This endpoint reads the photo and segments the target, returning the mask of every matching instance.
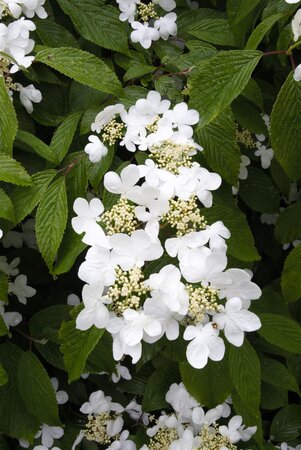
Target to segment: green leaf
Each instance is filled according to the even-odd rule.
[[[255,434],[253,439],[258,443],[260,449],[262,449],[263,433],[262,428],[262,424],[261,419],[259,413],[255,413],[249,409],[246,405],[242,400],[237,391],[233,391],[231,395],[232,400],[234,409],[235,412],[243,417],[243,423],[247,426],[257,426],[257,430]]]
[[[209,408],[213,408],[217,405],[223,403],[230,394],[233,388],[233,385],[229,373],[226,360],[225,359],[219,362],[214,362],[209,360],[207,365],[201,370],[194,369],[189,363],[180,363],[180,371],[182,380],[189,393],[201,404]]]
[[[253,71],[262,56],[261,52],[244,50],[245,51],[232,50],[230,51],[221,51],[215,56],[200,64],[190,77],[191,91],[190,98],[191,96],[190,106],[197,109],[200,113],[200,119],[202,126],[210,122],[216,118],[220,113],[228,107],[231,103],[243,90],[249,81]]]
[[[63,323],[60,330],[60,338],[62,343],[61,348],[64,358],[64,360],[68,373],[69,382],[73,381],[79,378],[84,371],[87,359],[101,338],[104,332],[104,329],[99,329],[94,326],[87,331],[83,331],[76,329],[76,318],[81,308],[74,308],[72,315],[73,319]]]
[[[69,15],[76,28],[84,38],[100,46],[110,50],[114,50],[119,52],[128,53],[127,34],[127,25],[119,20],[119,16],[120,12],[117,8],[110,5],[103,5],[104,1],[94,0],[58,0],[59,4],[65,13]]]
[[[232,102],[232,110],[236,121],[240,124],[243,129],[246,129],[252,133],[268,135],[268,131],[260,112],[254,105],[253,103],[242,96],[240,96]]]
[[[23,400],[18,390],[17,379],[16,375],[18,370],[18,366],[23,354],[23,351],[15,345],[10,343],[7,343],[0,346],[0,357],[1,363],[8,377],[8,381],[5,385],[0,387],[0,430],[11,437],[25,439],[32,441],[36,433],[39,429],[40,421],[36,419]]]
[[[243,200],[250,208],[260,212],[271,213],[275,213],[279,211],[280,201],[280,193],[270,178],[262,170],[252,167],[248,167],[248,178],[245,180],[241,180],[239,190],[240,196]]]
[[[81,83],[103,92],[110,93],[117,96],[122,95],[122,90],[121,85],[115,74],[102,60],[87,52],[77,49],[61,47],[62,48],[46,48],[37,53],[34,61],[43,63],[53,68],[67,76]]]
[[[233,209],[221,206],[214,206],[210,208],[202,209],[202,213],[210,225],[211,224],[222,219],[224,224],[231,232],[231,237],[227,241],[228,249],[228,253],[239,260],[244,261],[253,261],[261,259],[255,247],[254,239],[248,224],[244,215],[238,208],[234,210]]]
[[[55,163],[56,159],[55,154],[51,150],[47,144],[46,144],[41,140],[32,134],[26,131],[20,130],[19,129],[16,138],[17,144],[20,143],[33,150],[40,156],[47,160],[48,161]]]
[[[254,30],[248,40],[245,48],[249,50],[255,50],[261,41],[264,37],[278,20],[283,17],[283,14],[275,14],[269,17],[268,17],[260,23],[259,24]]]
[[[36,31],[43,44],[48,47],[80,47],[75,37],[65,28],[61,25],[52,20],[48,19],[44,20],[35,20],[36,27]]]
[[[238,24],[240,22],[248,15],[253,11],[260,1],[261,0],[228,0],[227,3],[227,11],[229,18],[230,21],[232,25]]]
[[[297,382],[295,378],[283,364],[276,360],[269,358],[263,358],[261,365],[261,369],[262,379],[267,382],[275,386],[289,390],[290,390],[299,394],[300,392]]]
[[[9,331],[3,318],[1,314],[0,316],[0,337],[3,336],[4,336],[8,335]]]
[[[54,157],[57,164],[61,162],[65,156],[68,151],[73,139],[81,114],[80,112],[76,112],[69,115],[59,126],[55,132],[52,138],[50,145],[50,150]]]
[[[4,272],[0,272],[0,301],[4,302],[5,303],[7,302],[8,286],[8,277]]]
[[[301,263],[301,246],[299,245],[293,249],[288,256],[285,261],[284,268],[281,277],[281,284],[282,292],[284,297],[287,302],[293,302],[298,300],[301,296],[301,281],[300,277]]]
[[[298,438],[301,433],[301,424],[300,420],[301,414],[301,405],[292,404],[281,409],[275,416],[271,425],[270,434],[273,438],[275,440],[280,442],[285,441],[291,441]]]
[[[0,217],[8,220],[12,222],[16,221],[15,220],[15,215],[13,205],[10,198],[5,192],[3,189],[0,189]]]
[[[135,64],[135,65],[129,68],[125,74],[123,78],[125,82],[136,78],[140,78],[147,74],[154,72],[156,69],[156,67],[145,64]]]
[[[71,269],[77,258],[86,248],[88,246],[82,242],[82,237],[75,233],[71,225],[68,224],[66,229],[64,235],[61,245],[59,249],[56,263],[52,272],[57,275],[62,274],[67,272]]]
[[[23,186],[31,185],[31,179],[29,175],[19,162],[4,153],[0,153],[0,181],[4,181],[10,183]]]
[[[32,184],[30,187],[17,187],[12,191],[11,198],[13,204],[15,209],[16,222],[18,223],[22,221],[28,214],[30,214],[35,207],[39,202],[43,196],[46,189],[53,178],[56,174],[56,170],[45,170],[47,171],[38,172],[31,176]]]
[[[115,153],[115,149],[114,147],[110,147],[109,146],[107,155],[100,160],[99,162],[95,163],[89,163],[88,172],[88,177],[89,181],[94,189],[97,191],[99,187],[99,185],[105,174],[109,169],[113,161],[113,160]]]
[[[65,177],[60,177],[47,188],[37,210],[36,219],[36,235],[39,248],[44,259],[50,270],[51,270],[57,251],[62,240],[66,225],[68,213],[65,181]]]
[[[116,369],[116,363],[113,358],[112,343],[112,336],[107,332],[105,332],[90,354],[87,359],[86,364],[84,371],[88,373],[94,373],[105,372],[111,375]]]
[[[264,110],[263,97],[260,87],[258,85],[255,80],[251,79],[250,79],[243,91],[240,94],[249,100],[257,106],[263,111]]]
[[[284,316],[276,314],[260,314],[260,318],[262,326],[258,332],[262,337],[272,344],[280,348],[288,351],[294,353],[301,354],[301,328],[299,324],[293,320]]]
[[[289,206],[283,211],[280,214],[277,220],[275,227],[275,236],[278,242],[285,244],[293,241],[301,237],[301,202],[299,201]]]
[[[208,42],[212,44],[226,46],[235,46],[235,41],[229,23],[226,19],[206,19],[204,18],[196,22],[189,26],[185,31],[189,34],[203,41]]]
[[[168,362],[156,370],[155,370],[149,378],[147,382],[143,398],[142,405],[142,409],[147,412],[151,411],[165,408],[167,405],[165,398],[167,392],[171,384],[178,381],[178,375],[177,364]]]
[[[54,426],[61,424],[59,419],[57,402],[54,390],[49,377],[45,369],[37,357],[31,352],[24,352],[19,364],[17,376],[18,389],[23,400],[32,413],[40,423],[46,423],[47,425]]]
[[[15,138],[18,126],[16,114],[11,99],[8,94],[4,81],[4,77],[0,77],[0,102],[1,106],[0,113],[0,153],[4,153],[10,156],[12,155],[12,150],[13,142]]]
[[[0,386],[1,386],[5,385],[8,381],[8,376],[1,363],[0,364]]]
[[[236,185],[238,180],[238,175],[240,163],[240,151],[235,138],[236,127],[232,115],[230,111],[225,111],[215,120],[203,128],[197,130],[199,141],[204,149],[204,154],[207,161],[211,168],[216,171],[231,185]]]
[[[259,421],[260,388],[261,377],[260,372],[260,365],[258,357],[254,349],[250,344],[246,338],[242,347],[235,347],[231,345],[229,348],[229,372],[235,387],[242,401],[251,414],[253,414]]]
[[[266,382],[262,381],[261,386],[261,408],[268,410],[273,410],[278,409],[287,405],[288,403],[288,394],[287,390],[279,388],[273,385]]]
[[[301,84],[297,82],[293,79],[293,74],[290,74],[280,90],[272,111],[271,118],[271,132],[272,146],[276,158],[287,174],[292,180],[296,180],[301,177],[301,130],[299,126],[301,118]]]

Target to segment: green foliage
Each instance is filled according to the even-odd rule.
[[[4,181],[10,183],[23,186],[31,185],[31,179],[29,175],[19,162],[7,155],[1,152],[0,157],[0,181]]]
[[[261,314],[260,318],[262,325],[261,329],[259,330],[259,334],[265,339],[269,342],[274,345],[290,352],[300,354],[301,352],[301,327],[293,320],[289,318],[276,314]]]
[[[301,285],[299,276],[300,272],[301,264],[301,250],[300,246],[293,249],[286,259],[284,267],[281,278],[281,284],[283,295],[287,302],[297,301],[301,296]]]
[[[18,125],[15,111],[8,94],[5,86],[3,78],[1,76],[0,81],[0,102],[1,106],[0,117],[0,153],[4,153],[11,157],[12,154],[12,149],[13,143],[17,130]]]

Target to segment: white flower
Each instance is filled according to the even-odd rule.
[[[269,148],[267,149],[265,145],[260,145],[256,151],[255,150],[255,155],[258,156],[260,156],[261,161],[261,165],[263,169],[265,169],[269,168],[274,155],[274,153],[273,149]]]
[[[44,19],[48,16],[43,6],[46,0],[5,0],[5,4],[6,3],[11,13],[14,18],[19,18],[22,13],[28,18],[32,18],[36,14],[39,18]]]
[[[257,428],[256,426],[254,427],[250,427],[244,430],[244,426],[242,424],[242,417],[238,415],[236,415],[230,419],[229,424],[228,422],[228,427],[223,425],[219,427],[219,431],[221,435],[227,437],[230,441],[230,442],[235,444],[241,440],[246,441],[250,439],[252,435],[256,432]]]
[[[103,128],[114,118],[118,115],[125,112],[125,110],[124,105],[120,104],[114,104],[116,105],[107,106],[104,110],[97,114],[94,121],[91,126],[91,130],[94,132],[100,133]]]
[[[50,449],[47,447],[43,445],[38,445],[34,447],[33,446],[33,450],[59,450],[61,449],[55,446]]]
[[[169,13],[162,17],[161,17],[155,21],[154,26],[159,32],[160,36],[163,40],[167,40],[170,36],[176,36],[177,32],[177,26],[176,22],[177,16],[175,13]]]
[[[4,248],[8,248],[12,246],[16,248],[21,248],[23,245],[23,238],[22,233],[14,231],[9,231],[2,240],[2,244]]]
[[[173,383],[166,394],[165,399],[172,407],[181,417],[190,418],[192,411],[192,409],[199,406],[197,401],[189,394],[185,387],[183,383],[177,384]]]
[[[106,173],[104,177],[104,185],[107,190],[112,193],[116,194],[120,194],[126,198],[132,191],[133,187],[137,184],[141,177],[139,167],[133,164],[130,164],[121,171],[120,176],[116,173],[111,171]]]
[[[148,414],[143,412],[142,410],[142,406],[138,404],[136,400],[134,399],[127,405],[124,411],[129,415],[131,419],[137,422],[138,421],[142,422],[145,426],[149,424],[149,419]]]
[[[222,182],[221,178],[218,174],[210,172],[206,169],[201,167],[197,164],[194,163],[192,168],[187,168],[183,167],[179,169],[179,174],[194,180],[195,184],[195,193],[204,206],[208,208],[212,206],[212,195],[211,191],[219,188]]]
[[[131,380],[132,378],[132,377],[127,367],[122,365],[118,362],[116,365],[116,372],[112,374],[112,382],[115,383],[119,382],[121,378],[125,379],[126,380]]]
[[[155,91],[150,91],[147,95],[146,99],[139,99],[136,101],[135,108],[138,114],[149,116],[148,115],[152,116],[151,117],[153,121],[158,114],[162,114],[168,110],[170,106],[170,100],[161,100],[161,96],[159,92]]]
[[[295,4],[299,2],[301,0],[284,0],[289,4]]]
[[[130,23],[134,21],[136,12],[136,4],[131,2],[125,1],[120,1],[119,4],[119,8],[121,12],[121,13],[119,16],[119,20],[123,22],[126,21],[127,21]]]
[[[68,401],[69,398],[67,392],[66,392],[62,390],[58,390],[59,386],[59,383],[57,378],[54,377],[50,379],[56,396],[57,402],[59,405],[64,404]]]
[[[76,306],[80,304],[80,299],[77,295],[72,293],[73,294],[69,294],[67,298],[67,304],[70,306]]]
[[[150,48],[152,41],[157,41],[160,37],[159,31],[154,28],[149,26],[148,23],[141,24],[140,22],[134,21],[131,24],[132,28],[135,30],[131,32],[131,38],[132,42],[137,43],[139,42],[142,46],[142,47],[146,49]]]
[[[189,110],[186,103],[182,102],[177,104],[173,109],[168,111],[164,113],[163,117],[166,118],[172,122],[174,127],[177,127],[179,131],[185,134],[188,133],[189,135],[192,131],[191,125],[197,124],[199,120],[199,113],[195,110]]]
[[[242,308],[242,301],[237,297],[235,297],[230,299],[226,302],[225,307],[219,312],[215,314],[212,318],[213,322],[217,323],[218,327],[224,330],[225,337],[230,343],[238,347],[243,344],[244,336],[244,331],[249,332],[257,330],[261,327],[261,323],[258,317],[253,313]]]
[[[136,450],[136,445],[133,441],[129,440],[128,439],[129,435],[129,431],[125,430],[123,430],[118,439],[113,442],[108,448],[107,446],[107,450]]]
[[[196,326],[191,325],[186,328],[183,336],[185,340],[192,340],[188,345],[186,353],[187,359],[191,366],[198,369],[205,367],[209,358],[215,361],[219,361],[222,360],[225,352],[225,345],[223,340],[218,336],[219,332],[218,328],[214,328],[213,324],[210,322],[205,325],[199,324]]]
[[[260,220],[262,224],[273,225],[271,224],[275,225],[277,220],[279,216],[279,213],[270,214],[266,213],[262,213],[260,216]]]
[[[21,104],[22,104],[30,115],[33,111],[33,107],[32,102],[37,103],[41,102],[42,100],[42,93],[31,84],[25,87],[20,84],[21,83],[16,83],[19,92]]]
[[[292,28],[294,36],[294,41],[297,41],[301,35],[301,9],[299,9],[294,16],[293,20],[292,21]]]
[[[92,393],[89,397],[89,401],[84,403],[81,407],[80,411],[85,414],[89,414],[98,415],[102,413],[107,412],[113,411],[119,413],[123,412],[124,408],[120,404],[113,402],[111,396],[105,396],[103,390],[99,390]]]
[[[74,230],[77,234],[81,234],[87,230],[88,224],[98,222],[100,219],[100,217],[104,210],[104,207],[102,203],[98,198],[94,198],[89,202],[83,198],[78,198],[74,201],[73,208],[74,211],[77,215],[77,217],[72,218],[72,226]]]
[[[20,275],[19,275],[15,278],[14,282],[9,282],[8,287],[8,292],[13,294],[16,295],[20,303],[25,304],[27,303],[27,298],[29,298],[35,295],[37,290],[27,285],[27,276],[22,274]]]
[[[102,280],[96,284],[90,285],[88,284],[84,285],[82,293],[83,301],[85,307],[78,315],[76,319],[76,328],[83,331],[88,329],[94,325],[100,329],[105,328],[109,322],[110,318],[109,310],[105,306],[105,304],[111,304],[111,299],[107,296],[103,294],[104,286]]]
[[[294,73],[293,77],[295,81],[300,81],[301,79],[301,64],[299,64],[296,68],[294,72]]]
[[[35,436],[35,440],[41,437],[42,445],[43,446],[47,448],[51,448],[55,439],[59,439],[64,435],[64,431],[63,428],[54,426],[50,426],[46,424],[43,424],[40,430]]]
[[[247,156],[243,155],[241,155],[241,160],[238,177],[239,179],[243,180],[247,179],[248,175],[248,171],[247,166],[250,165],[251,161],[250,160]]]
[[[5,273],[6,275],[11,276],[15,276],[19,274],[19,269],[16,267],[18,266],[20,262],[20,258],[19,257],[15,258],[9,263],[7,261],[7,257],[5,256],[0,256],[0,271]]]
[[[20,313],[16,312],[5,312],[5,307],[4,309],[5,304],[4,302],[0,300],[0,317],[1,315],[8,329],[11,326],[17,326],[22,320],[22,316]]]
[[[157,295],[151,298],[147,298],[144,303],[143,308],[148,317],[158,320],[162,328],[160,337],[165,333],[168,340],[174,340],[178,338],[179,334],[179,322],[184,319],[185,315],[172,311],[166,304],[164,300],[164,295],[161,296]]]
[[[176,6],[176,2],[173,0],[153,0],[151,1],[155,4],[159,4],[160,7],[164,10],[168,12],[173,10]]]
[[[219,275],[225,268],[227,264],[227,258],[225,254],[221,252],[213,252],[205,246],[200,248],[192,249],[185,252],[181,257],[179,264],[181,272],[184,278],[190,283],[207,282],[211,281],[211,279],[215,279],[216,275]]]
[[[168,448],[170,450],[193,450],[199,448],[201,444],[201,440],[199,436],[195,437],[190,429],[186,429],[178,440],[172,442]]]
[[[102,143],[98,137],[99,136],[91,135],[87,139],[91,142],[85,146],[84,150],[89,156],[89,160],[93,163],[99,162],[103,157],[107,155],[108,151],[107,147]]]
[[[78,275],[81,280],[89,284],[97,284],[101,279],[105,286],[109,286],[114,283],[116,276],[115,271],[116,263],[112,260],[110,251],[106,248],[101,247],[97,246],[92,246],[88,251],[86,255],[86,261],[82,263],[79,269]]]

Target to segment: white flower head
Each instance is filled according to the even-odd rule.
[[[15,278],[14,282],[9,282],[8,288],[8,292],[13,294],[16,295],[20,303],[25,304],[27,303],[27,298],[29,298],[35,295],[37,290],[27,285],[27,276],[22,274],[20,274]]]
[[[171,12],[162,17],[161,17],[155,21],[154,26],[159,32],[160,36],[163,40],[167,40],[170,36],[176,36],[177,32],[177,26],[176,22],[177,16],[176,14]]]
[[[152,27],[147,23],[141,24],[140,22],[134,21],[131,24],[131,25],[134,31],[131,32],[131,38],[132,42],[137,43],[139,42],[142,46],[142,47],[146,49],[150,48],[152,41],[157,41],[160,37],[159,31]]]
[[[89,157],[89,160],[93,163],[99,162],[103,157],[107,155],[108,151],[107,147],[102,143],[98,137],[99,136],[91,135],[87,138],[90,142],[90,143],[86,145],[84,149],[85,153],[87,153]]]
[[[116,105],[107,106],[104,110],[97,114],[94,121],[91,126],[91,130],[94,132],[100,133],[103,128],[114,118],[118,115],[122,114],[125,110],[124,105],[120,104],[114,104]]]
[[[31,84],[25,87],[21,84],[20,83],[16,83],[19,92],[21,104],[22,104],[30,115],[33,111],[33,104],[31,103],[38,103],[42,101],[42,93]]]
[[[60,390],[59,389],[59,382],[57,378],[56,377],[52,377],[54,378],[51,378],[51,382],[56,395],[57,403],[60,405],[64,404],[68,401],[69,397],[66,391]]]
[[[55,426],[50,426],[46,424],[43,424],[41,428],[35,436],[35,440],[41,437],[42,445],[43,446],[49,449],[53,446],[54,440],[55,439],[60,439],[64,434],[64,432],[63,428]]]
[[[296,82],[297,80],[297,82],[301,80],[301,64],[299,64],[296,68],[294,72],[294,73],[293,77]]]

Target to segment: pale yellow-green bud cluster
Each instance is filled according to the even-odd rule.
[[[176,228],[176,234],[178,237],[186,234],[190,232],[202,230],[206,228],[207,223],[204,217],[200,213],[197,203],[196,197],[191,196],[187,201],[179,199],[171,199],[169,202],[169,209],[168,213],[163,216],[162,219],[163,222],[168,222],[172,228]]]
[[[237,450],[237,446],[231,443],[228,437],[222,436],[214,425],[209,428],[204,426],[203,430],[200,434],[201,441],[202,443],[200,447],[195,450],[220,450],[223,448],[227,448],[227,450]]]
[[[218,302],[218,290],[213,289],[209,286],[205,287],[201,286],[196,288],[189,284],[186,285],[186,290],[189,296],[189,306],[188,315],[193,323],[197,324],[203,320],[207,312],[212,313],[219,311],[221,307]]]
[[[156,6],[155,4],[151,2],[152,3],[144,4],[145,3],[138,4],[137,10],[138,8],[138,13],[141,19],[145,22],[146,22],[151,19],[157,19],[158,17],[158,15],[156,11]]]
[[[157,163],[158,167],[163,168],[175,174],[179,173],[178,171],[179,167],[192,167],[192,158],[191,153],[195,152],[195,148],[191,145],[187,144],[178,144],[174,142],[170,141],[164,141],[162,144],[153,146],[150,150],[150,155],[153,160]]]
[[[148,444],[148,448],[151,450],[168,450],[169,447],[172,442],[178,439],[178,435],[176,429],[172,428],[161,428],[156,434],[155,436],[150,439],[150,443]]]
[[[102,215],[101,220],[105,227],[108,235],[112,235],[116,233],[126,233],[130,235],[134,232],[138,225],[138,222],[135,216],[135,207],[129,203],[127,199],[121,197],[118,202],[110,210],[106,212]]]
[[[245,129],[241,130],[240,132],[238,128],[236,130],[236,139],[237,143],[244,145],[247,148],[256,148],[256,142],[253,138],[252,135],[249,130]]]
[[[141,302],[141,298],[146,295],[149,290],[144,284],[144,276],[142,271],[140,267],[135,267],[128,271],[122,271],[122,269],[118,267],[116,270],[116,279],[114,284],[110,287],[108,292],[108,296],[112,299],[111,308],[117,315],[121,315],[125,310],[129,308],[137,310],[139,307]]]
[[[86,429],[84,431],[85,438],[91,441],[94,441],[100,444],[111,444],[111,438],[107,434],[107,425],[110,420],[115,420],[116,416],[107,412],[99,414],[98,416],[88,415],[88,421],[86,425]]]
[[[9,74],[9,68],[10,62],[8,59],[1,57],[0,58],[0,76],[3,76],[5,85],[8,90],[17,90],[17,87],[15,83],[13,83],[13,80]]]
[[[11,16],[11,13],[7,5],[7,3],[1,0],[0,1],[0,13],[3,20],[4,17]]]
[[[110,145],[112,145],[118,140],[122,138],[124,134],[124,124],[122,123],[117,122],[116,119],[112,119],[105,127],[104,125],[102,136],[102,140]]]
[[[158,122],[160,118],[158,115],[152,124],[148,125],[145,127],[146,129],[149,133],[153,133],[157,132],[158,128]]]

